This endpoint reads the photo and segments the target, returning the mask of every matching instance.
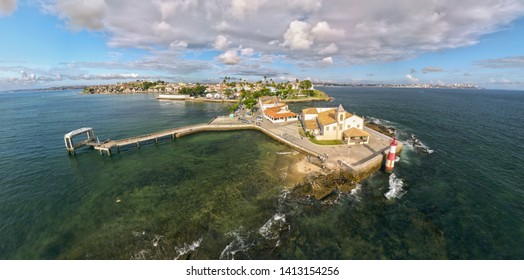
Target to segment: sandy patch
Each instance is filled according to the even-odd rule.
[[[322,169],[318,166],[311,163],[304,157],[304,158],[296,163],[295,167],[297,171],[301,174],[307,175],[314,172],[322,172]]]

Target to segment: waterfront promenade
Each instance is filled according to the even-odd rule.
[[[391,138],[368,128],[364,129],[371,134],[369,144],[349,146],[345,144],[337,145],[320,145],[313,143],[307,138],[300,135],[301,126],[299,121],[274,124],[267,120],[257,121],[255,116],[245,116],[243,123],[236,118],[221,116],[213,119],[208,124],[200,124],[182,127],[118,140],[111,140],[101,143],[93,141],[86,143],[95,149],[110,156],[112,152],[126,146],[134,146],[138,147],[149,142],[158,143],[159,139],[168,138],[176,138],[195,133],[207,131],[257,130],[282,143],[306,155],[310,162],[320,166],[324,169],[329,170],[343,169],[352,172],[355,178],[364,179],[377,170],[381,168],[385,154],[388,149]]]
[[[324,168],[331,170],[342,168],[351,171],[355,177],[360,178],[367,177],[373,172],[381,168],[383,160],[385,157],[392,139],[387,136],[366,127],[363,129],[371,135],[369,143],[364,145],[349,145],[345,144],[337,145],[319,145],[312,142],[306,137],[302,137],[299,132],[302,128],[300,122],[280,123],[275,124],[265,119],[260,123],[259,129],[276,140],[307,154],[311,150],[314,156],[321,157]],[[212,123],[228,122],[228,119],[217,119]],[[247,120],[253,121],[254,117],[246,117]],[[400,142],[399,151],[403,148]],[[236,120],[230,120],[231,123]]]

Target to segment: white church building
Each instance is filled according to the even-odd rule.
[[[337,108],[307,108],[302,110],[301,120],[304,131],[314,136],[318,140],[341,140],[349,145],[360,144],[368,144],[369,142],[370,134],[364,130],[364,118],[358,116],[347,112],[340,104]]]

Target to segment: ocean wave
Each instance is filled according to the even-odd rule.
[[[247,250],[255,244],[246,242],[244,237],[241,235],[242,228],[238,230],[226,233],[228,234],[228,235],[233,237],[233,239],[223,250],[220,255],[220,259],[224,260],[226,259],[230,260],[234,260],[235,256],[238,252],[242,252],[246,254],[247,256]]]
[[[189,253],[197,250],[200,246],[203,239],[204,238],[201,238],[197,240],[190,244],[184,243],[185,244],[181,247],[175,247],[175,249],[178,255],[177,256],[174,260],[178,260],[180,257]]]
[[[280,194],[278,198],[278,205],[277,212],[268,220],[266,222],[259,230],[259,234],[263,236],[266,240],[275,240],[279,238],[281,232],[289,229],[289,225],[286,222],[286,214],[284,214],[286,211],[286,206],[285,202],[290,191],[284,189]]]
[[[355,188],[350,191],[349,196],[350,196],[356,200],[356,201],[360,201],[361,200],[361,196],[362,184],[358,183],[357,183]]]
[[[282,231],[289,229],[289,225],[286,222],[286,214],[276,213],[259,229],[259,233],[266,239],[271,240],[275,240],[279,238]]]
[[[383,195],[389,200],[394,199],[400,199],[406,192],[403,188],[404,184],[403,180],[401,178],[397,178],[395,174],[394,173],[389,176],[389,191]]]
[[[388,126],[393,124],[393,122],[387,120],[376,118],[377,117],[366,116],[365,119],[370,123],[376,124],[379,125],[383,125]]]

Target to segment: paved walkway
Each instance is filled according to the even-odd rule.
[[[340,163],[344,163],[351,168],[357,170],[362,166],[372,159],[383,154],[388,149],[391,138],[368,128],[364,128],[371,135],[369,144],[363,145],[322,145],[314,144],[305,137],[300,136],[299,132],[301,129],[301,123],[297,121],[286,123],[278,123],[274,124],[265,118],[261,121],[256,121],[256,115],[243,117],[247,121],[251,123],[259,122],[261,128],[283,140],[291,143],[313,152],[323,157],[325,166],[331,169],[335,169]],[[213,124],[236,124],[243,123],[236,118],[217,118],[210,123]]]
[[[247,116],[240,120],[236,116],[235,118],[223,117],[216,117],[207,124],[203,124],[188,126],[120,140],[114,140],[103,143],[91,143],[95,148],[110,155],[113,147],[117,148],[129,145],[135,145],[139,147],[140,143],[153,140],[156,142],[159,138],[169,136],[174,138],[202,131],[238,130],[247,129],[259,130],[265,133],[271,137],[291,147],[311,156],[321,159],[322,165],[331,170],[345,166],[357,172],[368,170],[368,166],[376,166],[381,163],[384,152],[389,148],[390,138],[373,130],[366,128],[364,129],[371,135],[369,144],[363,145],[318,145],[313,143],[306,137],[302,137],[298,132],[302,130],[300,122],[297,121],[285,123],[272,123],[266,119],[260,121],[254,116]]]

